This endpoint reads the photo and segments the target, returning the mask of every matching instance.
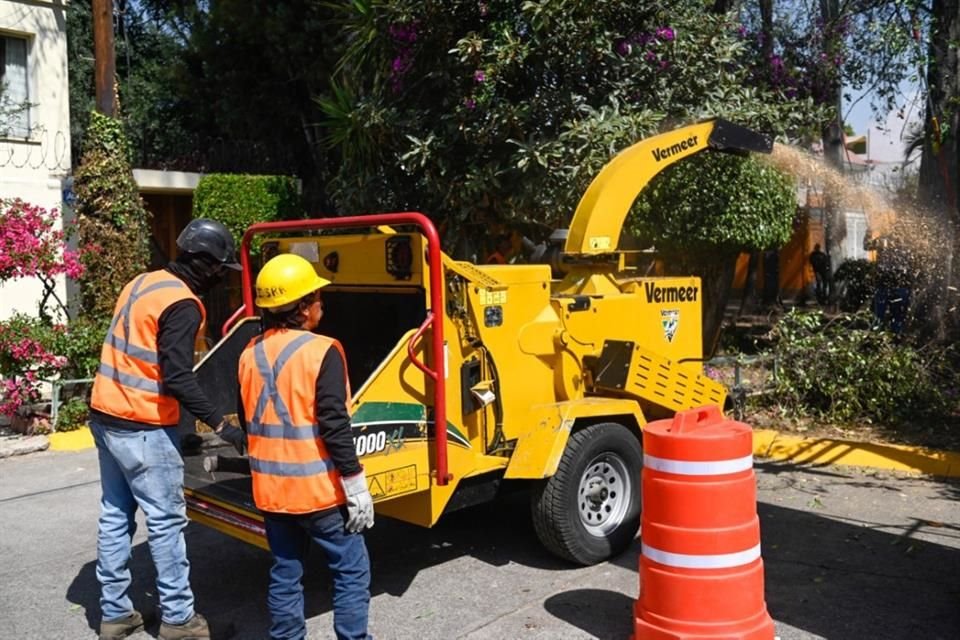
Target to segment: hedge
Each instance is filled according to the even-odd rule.
[[[220,221],[231,230],[239,247],[240,241],[247,228],[253,223],[260,222],[302,218],[304,213],[297,179],[290,176],[230,174],[208,174],[201,178],[194,193],[193,214],[195,218],[209,218]]]

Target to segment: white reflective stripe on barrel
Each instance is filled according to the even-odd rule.
[[[657,563],[677,568],[708,569],[732,568],[748,564],[759,558],[761,554],[760,544],[747,550],[730,554],[698,555],[680,554],[663,551],[642,543],[641,548],[642,555]]]
[[[657,471],[681,475],[721,475],[735,473],[753,468],[753,454],[740,458],[712,461],[683,461],[656,457],[645,453],[643,457],[645,466]]]

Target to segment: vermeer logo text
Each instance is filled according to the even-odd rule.
[[[698,288],[693,286],[685,287],[675,287],[671,286],[665,287],[657,286],[655,283],[649,282],[644,283],[646,297],[647,303],[658,302],[692,302],[697,300]]]
[[[652,150],[655,161],[659,162],[688,149],[690,149],[698,145],[698,136],[692,136],[687,139],[674,144],[668,147],[656,148]]]

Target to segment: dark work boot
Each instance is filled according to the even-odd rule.
[[[173,625],[166,623],[162,623],[159,632],[159,640],[205,640],[211,638],[209,627],[207,622],[201,614],[195,613],[192,618],[180,625]]]
[[[134,611],[123,618],[107,621],[102,621],[100,627],[99,640],[121,640],[132,634],[143,630],[144,626],[144,619],[138,611]]]

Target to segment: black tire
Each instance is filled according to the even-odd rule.
[[[594,565],[622,552],[633,542],[639,529],[641,508],[640,479],[642,464],[642,450],[638,438],[625,426],[614,423],[602,423],[588,426],[570,436],[556,472],[552,477],[537,484],[532,493],[531,507],[533,523],[538,536],[548,550],[559,557],[581,565]]]

